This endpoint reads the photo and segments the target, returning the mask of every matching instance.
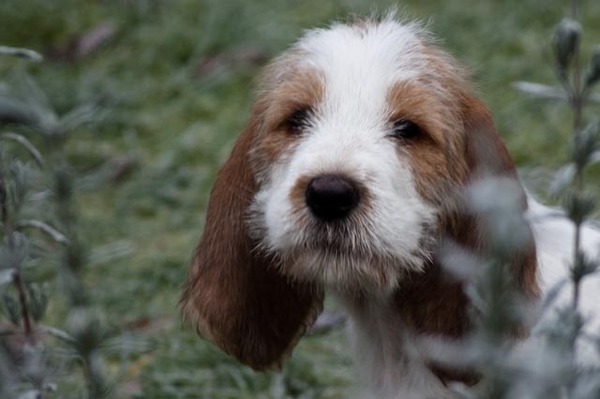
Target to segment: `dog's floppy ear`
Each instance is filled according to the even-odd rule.
[[[527,196],[520,182],[513,162],[505,145],[497,131],[490,111],[481,100],[468,96],[463,103],[463,124],[465,131],[465,156],[469,173],[469,180],[466,184],[475,184],[484,179],[508,178],[515,182],[514,186],[518,191],[520,208],[524,213],[527,209]],[[523,248],[519,253],[515,253],[512,261],[515,280],[520,290],[527,296],[531,298],[537,297],[539,289],[536,274],[537,265],[535,245],[532,234],[529,234],[528,242],[523,243]],[[486,252],[486,243],[482,237],[483,233],[481,223],[483,223],[477,215],[472,215],[469,231],[462,231],[463,235],[469,236],[468,240],[476,252]]]
[[[192,267],[181,298],[181,309],[185,320],[194,325],[200,334],[217,344],[224,351],[254,369],[261,370],[280,367],[281,363],[289,354],[299,338],[312,323],[322,308],[322,291],[309,284],[289,280],[278,272],[274,257],[256,248],[256,244],[249,235],[247,223],[247,212],[257,188],[248,155],[255,138],[259,123],[258,119],[260,112],[255,109],[247,127],[237,141],[229,158],[220,170],[210,196],[204,232],[195,253]]]
[[[456,202],[450,195],[441,199],[442,207],[449,207],[441,212],[441,230],[446,245],[424,273],[415,273],[411,276],[410,283],[397,290],[395,299],[400,311],[411,326],[420,334],[432,336],[441,336],[451,340],[464,337],[472,328],[469,312],[468,300],[462,280],[453,278],[444,267],[450,259],[445,258],[445,251],[455,251],[457,246],[473,255],[488,258],[490,254],[487,238],[487,228],[485,219],[468,208],[468,189],[488,178],[514,180],[520,189],[515,167],[503,142],[497,132],[490,112],[481,101],[473,97],[464,95],[460,110],[461,144],[454,147],[459,149],[452,161],[462,169],[457,183]],[[518,290],[529,298],[537,298],[538,288],[536,277],[536,258],[535,247],[532,239],[519,254],[515,253],[510,266]],[[437,364],[434,359],[428,367],[444,382],[460,381],[472,386],[478,379],[477,374],[463,369],[454,369],[443,363]],[[520,204],[523,211],[527,208],[526,195],[522,189],[522,200]],[[515,329],[515,336],[522,334],[522,329]]]
[[[474,97],[468,97],[464,99],[462,113],[466,142],[465,146],[467,165],[471,173],[470,179],[488,176],[497,176],[516,177],[516,170],[513,162],[505,145],[499,135],[495,126],[492,115],[486,105],[480,100]]]

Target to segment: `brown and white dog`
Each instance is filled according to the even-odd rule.
[[[431,336],[454,340],[469,332],[468,301],[462,282],[445,275],[438,253],[443,241],[452,242],[477,254],[485,255],[487,239],[480,219],[461,210],[460,202],[465,187],[484,175],[518,181],[513,163],[494,126],[489,110],[473,93],[462,69],[449,55],[434,45],[427,32],[418,24],[398,22],[391,16],[311,31],[266,69],[247,126],[217,177],[208,206],[206,224],[182,298],[182,313],[202,335],[250,367],[260,370],[279,367],[320,312],[325,289],[335,293],[350,315],[352,336],[371,398],[451,397],[446,384],[455,381],[472,382],[471,376],[431,365],[421,338]],[[513,257],[512,271],[517,290],[534,301],[543,288],[559,278],[553,271],[549,280],[540,275],[538,264],[542,258],[560,268],[569,251],[549,242],[569,235],[566,221],[558,225],[540,222],[524,233],[525,248]],[[542,242],[553,251],[541,254],[534,241]],[[522,190],[520,203],[523,213],[527,207],[527,197]],[[547,210],[536,203],[532,204],[540,214]]]

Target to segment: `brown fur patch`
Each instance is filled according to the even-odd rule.
[[[262,93],[257,101],[257,105],[261,110],[261,121],[252,154],[252,162],[256,170],[261,174],[267,173],[270,166],[286,153],[291,154],[299,134],[290,131],[287,122],[294,113],[301,109],[313,110],[322,99],[324,92],[323,82],[316,71],[309,69],[298,69],[293,62],[300,55],[293,53],[276,61],[269,69],[278,68],[287,72],[272,73],[282,79],[278,84],[273,77],[265,79],[263,86],[266,91]]]
[[[445,196],[449,191],[449,186],[455,186],[461,184],[465,179],[467,166],[463,157],[457,155],[463,145],[462,125],[459,114],[455,104],[449,105],[448,93],[443,92],[439,93],[422,83],[409,81],[397,84],[388,92],[387,101],[390,111],[390,122],[401,119],[406,119],[418,125],[422,131],[422,135],[412,140],[400,141],[397,147],[400,155],[408,158],[414,175],[416,176],[415,183],[417,191],[426,201],[437,205],[448,200]]]
[[[459,97],[462,101],[460,112],[460,125],[454,127],[454,132],[445,128],[446,141],[452,141],[454,155],[437,154],[431,144],[415,143],[413,147],[406,149],[421,190],[430,190],[430,194],[423,193],[425,198],[442,204],[440,220],[440,238],[448,239],[475,255],[488,256],[489,250],[482,219],[473,214],[460,203],[464,188],[470,183],[485,176],[517,178],[513,163],[493,124],[491,114],[481,102],[471,97]],[[461,338],[470,331],[469,303],[464,291],[463,283],[449,278],[438,264],[441,260],[437,259],[428,266],[425,273],[411,276],[396,294],[396,301],[399,311],[412,328],[420,334],[438,336],[452,340]],[[515,253],[510,269],[513,274],[517,291],[534,301],[540,293],[536,277],[537,263],[533,235],[520,253]],[[453,380],[474,383],[477,379],[474,373],[444,369],[432,365],[432,369],[444,383]],[[439,187],[448,189],[446,200],[451,204],[443,204],[444,197],[435,198],[440,195]],[[523,337],[526,333],[525,327],[516,327],[514,337]],[[523,191],[522,211],[526,210],[527,205]],[[452,173],[450,162],[458,162]],[[429,130],[429,134],[438,134],[440,130]],[[443,140],[436,135],[434,141]],[[424,125],[433,128],[425,120]]]
[[[239,138],[228,160],[219,172],[209,200],[205,230],[196,251],[193,264],[181,298],[181,308],[185,319],[197,328],[199,332],[242,362],[258,370],[279,367],[283,359],[288,356],[296,342],[315,319],[322,307],[322,291],[316,284],[295,282],[279,274],[276,267],[278,260],[257,250],[257,245],[249,236],[246,224],[247,212],[257,188],[248,153],[255,139],[261,116],[261,105],[257,103],[247,128]]]
[[[506,148],[496,130],[490,113],[483,103],[470,95],[461,71],[444,54],[428,46],[424,54],[431,66],[431,75],[412,81],[399,83],[389,91],[387,100],[390,108],[390,120],[407,119],[420,126],[424,134],[415,140],[400,141],[398,153],[408,159],[414,174],[416,187],[421,196],[440,210],[440,228],[438,240],[448,239],[477,255],[485,256],[489,254],[482,219],[472,215],[463,202],[464,189],[472,182],[485,176],[517,178],[514,166]],[[395,298],[398,310],[409,326],[419,334],[437,336],[452,340],[462,338],[470,331],[469,302],[464,292],[464,283],[448,277],[437,259],[426,267],[426,272],[412,274],[397,291]],[[532,235],[524,250],[513,258],[512,271],[517,290],[526,297],[534,299],[540,294],[536,276],[536,254]],[[478,380],[475,374],[458,370],[450,370],[432,365],[431,369],[445,383],[452,381],[474,383]],[[525,329],[519,328],[514,332],[515,336],[522,336]],[[527,208],[524,191],[522,209]]]

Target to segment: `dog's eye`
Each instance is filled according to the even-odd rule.
[[[393,123],[393,130],[391,135],[395,138],[409,140],[417,138],[421,135],[421,131],[420,127],[416,124],[408,120],[404,119],[401,119]]]
[[[310,109],[306,108],[301,108],[292,113],[291,116],[287,119],[286,124],[289,132],[293,134],[298,134],[303,132],[306,128],[310,126],[310,121],[311,113]]]

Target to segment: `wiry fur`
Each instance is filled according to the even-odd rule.
[[[335,292],[350,314],[352,335],[365,380],[366,396],[378,399],[452,397],[446,384],[457,381],[473,384],[478,377],[464,370],[451,370],[432,363],[427,337],[457,340],[469,332],[468,302],[462,282],[443,271],[439,251],[443,241],[485,257],[488,243],[482,219],[464,209],[463,189],[483,177],[508,179],[520,188],[509,153],[496,132],[489,110],[472,94],[463,72],[449,55],[437,48],[419,25],[399,22],[390,17],[312,31],[266,69],[248,124],[218,177],[211,194],[206,225],[182,299],[183,314],[201,333],[232,355],[258,370],[279,366],[321,308],[323,288]],[[307,187],[314,178],[325,175],[341,176],[358,190],[359,204],[346,218],[325,222],[314,215],[306,204]],[[539,296],[536,250],[530,230],[525,229],[523,250],[515,254],[511,270],[517,291],[533,301]],[[416,140],[403,140],[393,135],[394,121],[409,120],[417,124],[423,133]],[[541,243],[550,229],[533,227]],[[525,192],[518,191],[522,211],[528,207]],[[293,122],[300,110],[303,120]],[[515,331],[515,339],[523,336],[522,331]]]
[[[422,30],[417,24],[400,25],[388,19],[376,25],[366,24],[353,26],[337,25],[331,29],[311,31],[288,55],[281,58],[275,64],[291,70],[289,57],[295,58],[302,55],[293,68],[314,72],[322,87],[322,97],[303,102],[313,108],[310,128],[293,143],[293,157],[283,155],[271,166],[253,204],[252,225],[261,231],[263,249],[281,254],[292,262],[282,271],[296,278],[318,280],[337,286],[343,281],[344,289],[350,289],[354,286],[393,289],[405,270],[421,270],[425,261],[431,259],[433,249],[428,232],[437,221],[436,210],[423,201],[416,188],[409,161],[388,137],[390,117],[395,112],[385,95],[395,83],[424,79],[431,66],[422,56],[426,45],[422,39]],[[322,173],[335,173],[349,176],[361,186],[367,187],[368,209],[359,210],[349,221],[335,225],[324,225],[315,222],[305,207],[298,207],[289,197],[297,182]],[[439,81],[434,90],[444,92]]]

